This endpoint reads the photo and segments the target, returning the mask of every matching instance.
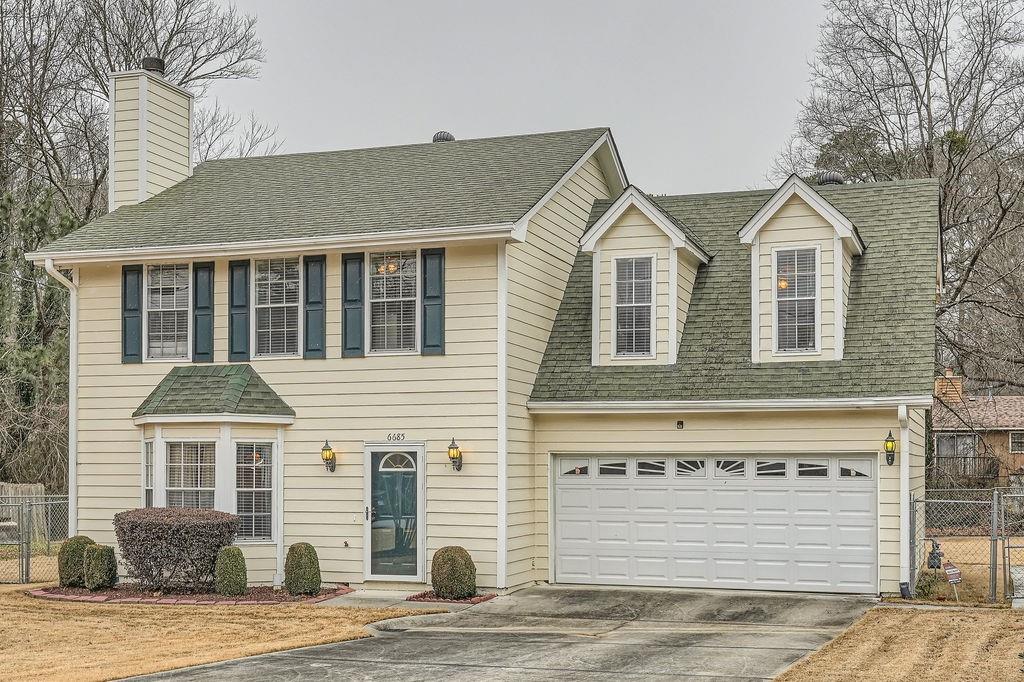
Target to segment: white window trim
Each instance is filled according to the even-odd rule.
[[[167,493],[171,489],[168,484],[169,479],[168,448],[169,443],[214,443],[214,462],[215,476],[213,492],[214,496],[214,510],[228,511],[222,508],[221,500],[222,474],[220,465],[222,448],[219,436],[195,437],[162,437],[159,443],[161,447],[159,453],[154,447],[154,466],[158,457],[161,462],[163,470],[161,503],[159,506],[167,507]],[[156,490],[157,482],[154,470],[154,508],[156,505],[157,495]],[[210,490],[207,488],[176,488],[173,490]]]
[[[414,355],[421,354],[422,314],[423,293],[422,288],[422,248],[397,248],[381,249],[364,252],[364,280],[363,284],[364,316],[364,347],[367,356]],[[416,255],[416,291],[415,314],[415,347],[410,350],[373,350],[371,345],[372,325],[372,303],[370,297],[370,264],[372,255],[394,251],[414,251]]]
[[[821,306],[822,302],[821,287],[822,276],[821,271],[821,244],[790,244],[773,246],[771,250],[771,273],[772,309],[772,357],[781,357],[822,356],[821,334]],[[778,330],[778,294],[776,281],[777,275],[777,257],[779,252],[797,250],[809,250],[813,248],[815,252],[815,350],[788,351],[779,349],[778,344],[779,339]]]
[[[304,303],[305,299],[304,280],[304,256],[296,254],[275,254],[250,259],[249,274],[250,297],[249,314],[249,328],[250,359],[259,361],[302,358],[304,346]],[[256,322],[257,299],[256,290],[256,269],[255,265],[257,261],[290,258],[298,257],[299,283],[299,289],[297,335],[297,352],[293,354],[265,354],[261,355],[257,353]]]
[[[611,260],[610,285],[610,303],[611,343],[612,349],[611,360],[622,362],[657,359],[657,326],[658,286],[657,270],[658,266],[658,258],[656,253],[641,253],[635,254],[613,256]],[[651,259],[651,291],[650,352],[646,354],[620,354],[617,345],[617,272],[618,260]]]
[[[156,506],[156,499],[157,477],[156,473],[157,465],[157,455],[156,442],[154,437],[146,437],[143,430],[141,441],[140,461],[141,467],[141,480],[140,508],[146,508],[146,492],[147,488],[146,473],[146,449],[147,445],[152,445],[152,450],[153,484],[151,489],[153,492],[152,506]]]
[[[279,464],[278,444],[276,439],[262,438],[255,439],[249,438],[239,438],[230,440],[230,447],[229,458],[231,462],[232,474],[229,482],[231,491],[230,513],[237,515],[237,448],[239,444],[265,445],[271,447],[271,534],[270,538],[248,539],[236,537],[235,545],[271,545],[276,544],[278,535],[278,496],[279,496],[277,471]],[[221,455],[218,450],[218,460]]]
[[[1008,452],[1011,454],[1020,454],[1024,453],[1024,450],[1014,450],[1012,445],[1013,439],[1013,434],[1024,434],[1024,430],[1016,430],[1008,432]]]
[[[142,355],[144,363],[191,363],[193,354],[194,285],[193,262],[168,261],[164,262],[144,263],[142,277],[143,281],[142,296]],[[188,267],[188,290],[187,335],[187,352],[184,357],[172,358],[153,358],[149,356],[148,322],[149,304],[148,300],[149,284],[149,270],[150,266],[171,265],[181,265],[186,263]]]

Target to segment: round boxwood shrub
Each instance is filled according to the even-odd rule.
[[[285,587],[291,595],[314,595],[319,593],[321,586],[321,577],[318,556],[314,547],[310,543],[301,542],[290,545],[285,562]]]
[[[89,536],[79,535],[69,538],[63,542],[58,552],[58,571],[59,583],[61,587],[85,587],[84,560],[85,547],[96,544]]]
[[[214,572],[214,582],[216,593],[227,596],[238,596],[244,594],[247,587],[247,571],[244,557],[240,549],[234,546],[222,547],[217,555]]]
[[[431,579],[433,590],[437,596],[446,599],[466,599],[472,597],[476,594],[476,567],[468,551],[460,546],[446,546],[437,550],[433,556],[431,564]]]
[[[239,527],[239,519],[235,515],[207,509],[177,508],[142,508],[119,513],[114,516],[114,524],[121,555],[130,577],[137,579],[144,589],[162,592],[201,592],[211,588],[218,551],[233,543]]]
[[[85,546],[84,555],[84,577],[85,587],[93,591],[114,587],[118,581],[117,564],[113,547],[105,545],[91,544]]]

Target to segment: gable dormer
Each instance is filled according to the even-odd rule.
[[[854,257],[861,255],[866,247],[852,222],[794,173],[747,222],[738,233],[741,242],[751,247],[751,361],[756,362],[841,360],[843,356],[850,277]]]
[[[662,209],[649,197],[634,186],[629,186],[588,229],[581,239],[581,250],[592,255],[593,281],[592,304],[592,365],[650,364],[671,364],[676,361],[679,339],[683,328],[698,267],[711,259],[704,246],[688,227]]]

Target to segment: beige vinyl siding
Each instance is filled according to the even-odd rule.
[[[139,139],[139,87],[138,76],[133,77],[114,77],[111,82],[113,90],[110,99],[113,110],[113,129],[111,142],[113,146],[112,161],[109,180],[111,187],[112,202],[109,208],[113,211],[117,206],[138,203]]]
[[[794,195],[784,204],[758,233],[759,249],[759,361],[766,362],[833,360],[835,351],[834,250],[834,228],[798,196]],[[773,250],[796,248],[820,248],[820,260],[817,274],[820,290],[820,352],[816,354],[775,353],[774,322],[774,291]]]
[[[147,198],[186,178],[190,173],[189,145],[190,127],[190,107],[189,98],[156,79],[150,78],[148,83],[147,108],[146,150],[147,154]]]
[[[923,498],[925,494],[925,476],[926,428],[925,430],[926,414],[925,409],[909,409],[908,414],[909,419],[908,424],[910,443],[910,479],[909,483],[910,493],[918,498]]]
[[[537,517],[539,535],[545,539],[545,544],[538,548],[537,567],[548,577],[548,503],[549,475],[546,467],[552,454],[577,453],[666,453],[738,454],[769,453],[800,455],[856,453],[875,456],[879,487],[879,571],[881,592],[898,592],[899,572],[899,463],[887,467],[879,451],[883,440],[890,429],[898,433],[899,425],[896,410],[864,410],[843,411],[700,413],[681,415],[535,415],[537,453],[544,486]],[[677,430],[676,421],[684,417],[685,429]]]
[[[631,207],[624,212],[603,235],[596,245],[600,260],[599,287],[600,292],[599,365],[638,364],[664,364],[668,362],[670,342],[670,320],[669,307],[678,303],[672,299],[675,294],[676,285],[670,283],[670,258],[676,257],[669,237],[637,208]],[[614,298],[615,258],[653,256],[656,260],[653,268],[655,317],[654,358],[614,358]]]
[[[427,568],[433,551],[446,544],[463,544],[476,560],[480,586],[496,585],[497,327],[497,252],[494,245],[450,246],[446,252],[446,356],[395,355],[341,359],[340,313],[341,299],[340,253],[327,254],[327,360],[253,359],[251,365],[298,413],[293,425],[284,428],[284,464],[285,546],[304,540],[316,545],[326,582],[363,582],[364,475],[363,442],[386,442],[389,433],[404,433],[407,443],[425,442],[427,463],[426,524]],[[100,542],[114,542],[110,520],[117,511],[138,506],[141,495],[141,434],[129,416],[175,363],[120,364],[120,266],[95,265],[81,268],[79,371],[79,469],[80,531]],[[227,260],[215,262],[215,362],[227,362]],[[455,473],[447,462],[447,444],[455,436],[467,458],[463,471]],[[330,440],[338,457],[337,471],[326,473],[319,455],[324,439]],[[250,568],[250,579],[267,583],[274,576],[270,566],[266,570]],[[266,547],[244,546],[247,558],[265,557]]]
[[[513,586],[544,578],[534,569],[533,560],[538,539],[535,527],[535,476],[533,430],[531,418],[526,406],[563,292],[594,200],[608,198],[609,191],[603,174],[596,160],[592,158],[585,163],[529,222],[526,242],[508,244],[506,256],[508,276],[508,327],[507,440],[508,446],[507,483],[507,586]]]
[[[678,341],[683,331],[694,286],[700,262],[689,252],[683,249],[677,249],[677,321],[675,333]],[[675,362],[677,358],[669,358],[669,362]]]
[[[845,331],[849,306],[849,300],[850,282],[852,274],[852,262],[853,256],[849,249],[844,242],[840,242],[843,244],[843,255],[842,259],[843,265],[843,304],[842,308],[843,314],[843,318],[841,322]]]

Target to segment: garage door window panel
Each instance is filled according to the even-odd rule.
[[[563,477],[585,477],[589,476],[589,459],[561,459],[559,466],[559,475]]]
[[[797,463],[797,476],[803,478],[827,478],[829,474],[828,460],[802,460]]]
[[[655,460],[638,460],[637,463],[636,475],[640,477],[664,477],[667,471],[666,460],[661,459]]]
[[[744,478],[746,475],[746,461],[742,459],[717,459],[715,465],[715,478]]]
[[[677,477],[690,478],[706,478],[707,474],[706,459],[675,459],[675,473]]]
[[[603,477],[625,477],[627,474],[627,464],[626,460],[605,460],[603,459],[599,461],[598,470],[598,476]]]
[[[839,462],[839,474],[840,478],[862,478],[869,479],[872,475],[873,469],[871,460],[845,460],[841,459]]]
[[[787,464],[786,460],[757,460],[755,467],[755,477],[760,478],[785,478],[787,475]]]

